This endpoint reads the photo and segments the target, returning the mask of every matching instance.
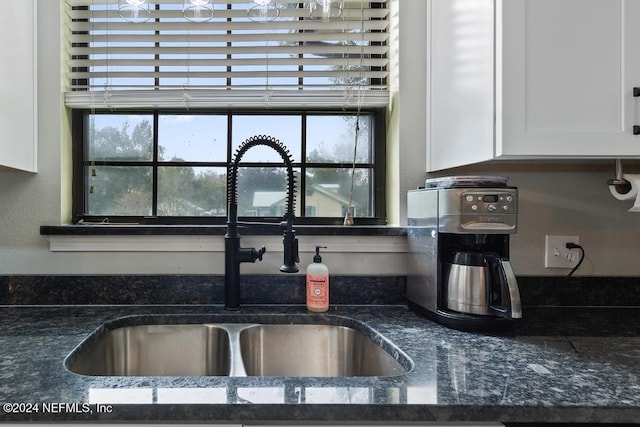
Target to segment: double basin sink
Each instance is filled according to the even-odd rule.
[[[294,323],[286,323],[281,316],[261,316],[260,322],[246,321],[235,322],[228,317],[210,318],[195,316],[133,316],[117,319],[101,326],[74,349],[65,361],[66,368],[77,374],[95,376],[239,376],[326,377],[398,376],[407,372],[413,363],[400,349],[366,324],[337,316],[325,316],[322,322],[309,320],[302,316]]]

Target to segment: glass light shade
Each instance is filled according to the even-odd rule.
[[[334,19],[340,18],[342,15],[344,7],[344,0],[310,0],[309,7],[310,18],[314,20],[328,21]]]
[[[118,0],[118,12],[121,17],[128,22],[139,23],[148,21],[151,17],[148,0]]]
[[[210,21],[214,16],[213,4],[208,0],[184,0],[183,9],[183,17],[189,21],[198,23]]]
[[[254,0],[255,5],[247,11],[247,15],[250,20],[256,22],[266,22],[274,20],[279,17],[280,13],[279,7],[270,0]]]

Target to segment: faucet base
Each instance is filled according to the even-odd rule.
[[[296,265],[290,266],[285,264],[280,267],[280,271],[284,273],[295,273],[299,272],[299,267],[298,269]]]

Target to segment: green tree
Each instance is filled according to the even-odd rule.
[[[195,180],[193,184],[193,196],[197,203],[205,209],[203,215],[224,216],[226,213],[227,205],[226,194],[226,173],[220,174],[213,171],[206,171],[200,173],[195,176]]]
[[[157,208],[159,216],[193,216],[198,215],[205,210],[193,202],[193,185],[195,174],[192,167],[161,167],[158,173],[158,204]],[[181,159],[176,158],[172,158],[171,161],[181,161]]]
[[[88,170],[89,176],[89,200],[88,213],[95,215],[151,215],[151,168],[145,167],[111,166],[90,166]],[[152,131],[150,123],[146,120],[137,124],[130,134],[129,129],[129,124],[126,120],[119,129],[113,126],[106,126],[99,129],[90,129],[92,136],[89,147],[89,160],[122,161],[150,160],[153,154]]]
[[[153,160],[153,131],[151,123],[147,120],[143,120],[135,126],[130,138],[132,151],[138,154],[146,160]],[[159,158],[162,159],[162,153],[163,147],[160,148]]]

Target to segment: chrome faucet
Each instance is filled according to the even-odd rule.
[[[279,224],[283,231],[284,259],[280,271],[287,273],[299,272],[296,264],[299,260],[298,241],[293,228],[295,191],[295,179],[291,156],[285,146],[277,139],[262,135],[252,137],[243,142],[237,150],[228,168],[227,175],[227,200],[228,204],[227,221],[227,231],[225,237],[225,310],[238,310],[240,306],[240,264],[244,262],[254,263],[258,260],[261,261],[266,249],[263,245],[260,249],[250,248],[241,248],[240,243],[240,236],[237,231],[238,225],[238,217],[237,176],[240,159],[249,149],[260,145],[273,148],[282,158],[287,169],[287,203],[284,221]]]

